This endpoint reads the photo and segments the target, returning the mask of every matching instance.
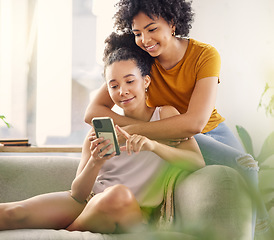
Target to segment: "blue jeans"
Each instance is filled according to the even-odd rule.
[[[198,134],[194,136],[200,148],[204,158],[206,165],[223,165],[231,167],[239,172],[246,182],[252,196],[254,200],[254,205],[252,219],[253,232],[253,236],[254,236],[256,221],[256,217],[259,219],[268,219],[268,214],[264,203],[261,197],[258,187],[258,173],[259,169],[257,163],[252,156],[246,153],[245,152],[240,142],[239,141],[225,123],[221,123],[216,128],[211,131],[207,133],[202,134]]]

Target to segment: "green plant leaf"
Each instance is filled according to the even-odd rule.
[[[257,158],[257,161],[260,163],[262,163],[268,158],[272,155],[274,155],[274,131],[272,132],[271,132],[269,136],[268,136],[264,142],[259,155]]]
[[[236,128],[239,136],[247,153],[248,153],[254,157],[254,154],[252,141],[250,136],[246,129],[241,126],[237,125],[236,124]]]
[[[2,119],[2,121],[6,124],[9,129],[11,126],[8,122],[5,121],[5,116],[1,115],[0,114],[0,119]]]

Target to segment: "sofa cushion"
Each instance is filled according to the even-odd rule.
[[[77,240],[105,240],[108,238],[106,238],[101,234],[97,234],[89,232],[84,232],[76,231],[70,232],[66,230],[62,230],[42,229],[21,229],[19,230],[11,230],[1,231],[0,234],[0,239],[11,240],[35,240],[39,239],[40,240],[64,240]]]
[[[7,240],[38,240],[36,239],[43,240],[78,240],[150,240],[154,239],[161,240],[192,240],[197,239],[192,236],[177,232],[146,232],[138,233],[116,234],[105,234],[93,233],[86,231],[85,232],[75,231],[70,232],[66,230],[37,229],[23,229],[21,230],[16,230],[0,231],[0,239]]]

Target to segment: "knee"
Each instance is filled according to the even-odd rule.
[[[258,171],[258,169],[259,171],[258,162],[254,160],[254,159],[251,155],[247,154],[245,155],[243,155],[237,158],[236,159],[237,164],[241,167],[245,169],[253,170]]]
[[[107,188],[104,193],[105,193],[100,205],[106,211],[112,210],[113,211],[119,211],[122,209],[126,209],[130,206],[136,202],[135,196],[133,194],[126,186],[119,184],[116,185],[108,188]]]

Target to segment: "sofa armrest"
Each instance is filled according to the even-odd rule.
[[[218,165],[211,165],[203,168],[191,174],[186,178],[179,179],[176,184],[175,188],[174,197],[175,205],[176,229],[187,233],[189,230],[192,234],[196,232],[197,239],[252,239],[252,201],[247,191],[247,187],[245,182],[238,172],[230,167]]]
[[[56,156],[0,156],[0,202],[18,201],[40,194],[51,192],[69,190],[76,173],[77,168],[80,160],[79,158]]]

